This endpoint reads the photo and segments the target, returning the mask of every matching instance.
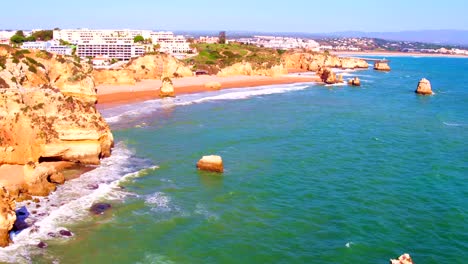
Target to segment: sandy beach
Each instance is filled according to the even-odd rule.
[[[311,77],[286,75],[279,77],[255,76],[240,76],[222,77],[207,75],[197,76],[172,79],[176,95],[213,91],[213,89],[204,85],[211,82],[216,82],[221,84],[221,89],[262,86],[266,85],[285,84],[305,82],[317,82],[321,80],[317,77]],[[161,80],[143,80],[135,85],[101,85],[97,86],[98,102],[97,107],[101,109],[116,106],[116,105],[132,103],[159,98],[158,91],[161,86]]]

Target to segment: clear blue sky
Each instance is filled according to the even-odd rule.
[[[100,29],[113,28],[161,29],[170,30],[240,30],[274,32],[309,32],[314,33],[344,31],[393,31],[431,29],[459,29],[468,30],[468,0],[447,0],[443,1],[429,0],[354,0],[315,1],[311,0],[232,0],[228,1],[190,0],[128,0],[64,0],[32,0],[14,1],[10,0],[1,2],[2,16],[0,20],[0,29],[75,28],[83,27]]]

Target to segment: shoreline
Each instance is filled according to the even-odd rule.
[[[172,79],[174,88],[175,95],[189,94],[213,91],[234,88],[244,88],[270,85],[287,84],[307,82],[320,82],[321,80],[316,76],[299,76],[285,75],[278,77],[256,76],[238,76],[224,77],[205,75],[203,76],[197,76]],[[143,80],[133,85],[97,85],[98,102],[96,106],[99,110],[127,104],[141,102],[160,98],[158,92],[162,84],[161,80]],[[211,83],[217,83],[222,86],[219,88],[213,88],[206,84]]]
[[[447,54],[429,53],[409,52],[405,52],[379,51],[331,51],[330,54],[335,55],[340,57],[347,56],[378,56],[401,57],[435,57],[456,58],[468,58],[468,56],[464,55]]]

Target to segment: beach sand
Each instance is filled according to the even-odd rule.
[[[217,82],[221,84],[221,89],[234,88],[251,87],[267,85],[284,84],[307,82],[317,82],[321,80],[314,76],[286,75],[279,77],[255,76],[241,76],[221,77],[209,75],[196,76],[172,79],[176,95],[184,94],[197,93],[216,90],[204,85],[211,82]],[[135,85],[101,85],[97,86],[98,101],[97,108],[102,109],[124,104],[139,102],[159,98],[159,89],[161,86],[161,80],[143,80]]]

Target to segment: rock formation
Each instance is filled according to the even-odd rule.
[[[375,62],[374,65],[374,70],[383,71],[389,71],[391,70],[387,62]]]
[[[198,161],[197,166],[198,169],[207,171],[218,172],[222,173],[224,170],[222,158],[219,156],[213,155],[209,155],[211,156],[204,156]]]
[[[10,213],[14,208],[14,204],[10,198],[26,199],[33,195],[46,195],[55,189],[57,184],[64,183],[64,176],[49,162],[58,163],[65,161],[76,162],[84,164],[99,164],[101,158],[109,156],[113,145],[113,137],[109,127],[95,107],[97,96],[92,74],[93,68],[86,62],[81,62],[77,57],[55,55],[42,51],[19,50],[10,47],[0,46],[0,172],[0,185],[5,187],[10,195],[0,195],[0,203],[13,203],[10,211],[6,209],[0,210],[0,219],[11,219]],[[9,229],[10,225],[0,225],[0,228]],[[5,168],[9,173],[2,173],[6,165],[13,168]],[[7,245],[4,240],[1,245]]]
[[[13,228],[16,218],[15,208],[16,208],[14,199],[10,195],[4,187],[0,187],[0,247],[4,247],[9,245],[10,241],[9,235],[9,231]]]
[[[360,79],[357,77],[352,78],[354,79],[349,79],[348,82],[349,85],[356,86],[360,86],[361,84]]]
[[[409,254],[406,253],[402,255],[397,259],[392,259],[390,260],[390,264],[414,264]]]
[[[174,57],[164,54],[160,54],[156,55],[147,55],[133,59],[124,65],[122,69],[96,70],[92,73],[97,85],[103,84],[114,85],[132,85],[141,80],[148,79],[160,79],[166,76],[171,78],[176,77],[186,77],[193,76],[192,71],[181,62]]]
[[[342,58],[332,55],[320,53],[285,53],[282,58],[282,63],[286,69],[298,69],[310,71],[317,71],[323,67],[349,69],[368,68],[368,64],[365,60],[353,58]]]
[[[327,84],[332,84],[339,83],[339,80],[337,80],[336,75],[330,68],[322,68],[316,73],[318,73],[322,81]]]
[[[415,93],[423,95],[430,95],[434,94],[431,88],[431,85],[428,79],[423,78],[419,81],[416,91],[415,89]]]
[[[160,87],[159,96],[162,97],[175,97],[175,94],[173,84],[170,78],[168,77],[164,77],[162,80],[162,86]]]

